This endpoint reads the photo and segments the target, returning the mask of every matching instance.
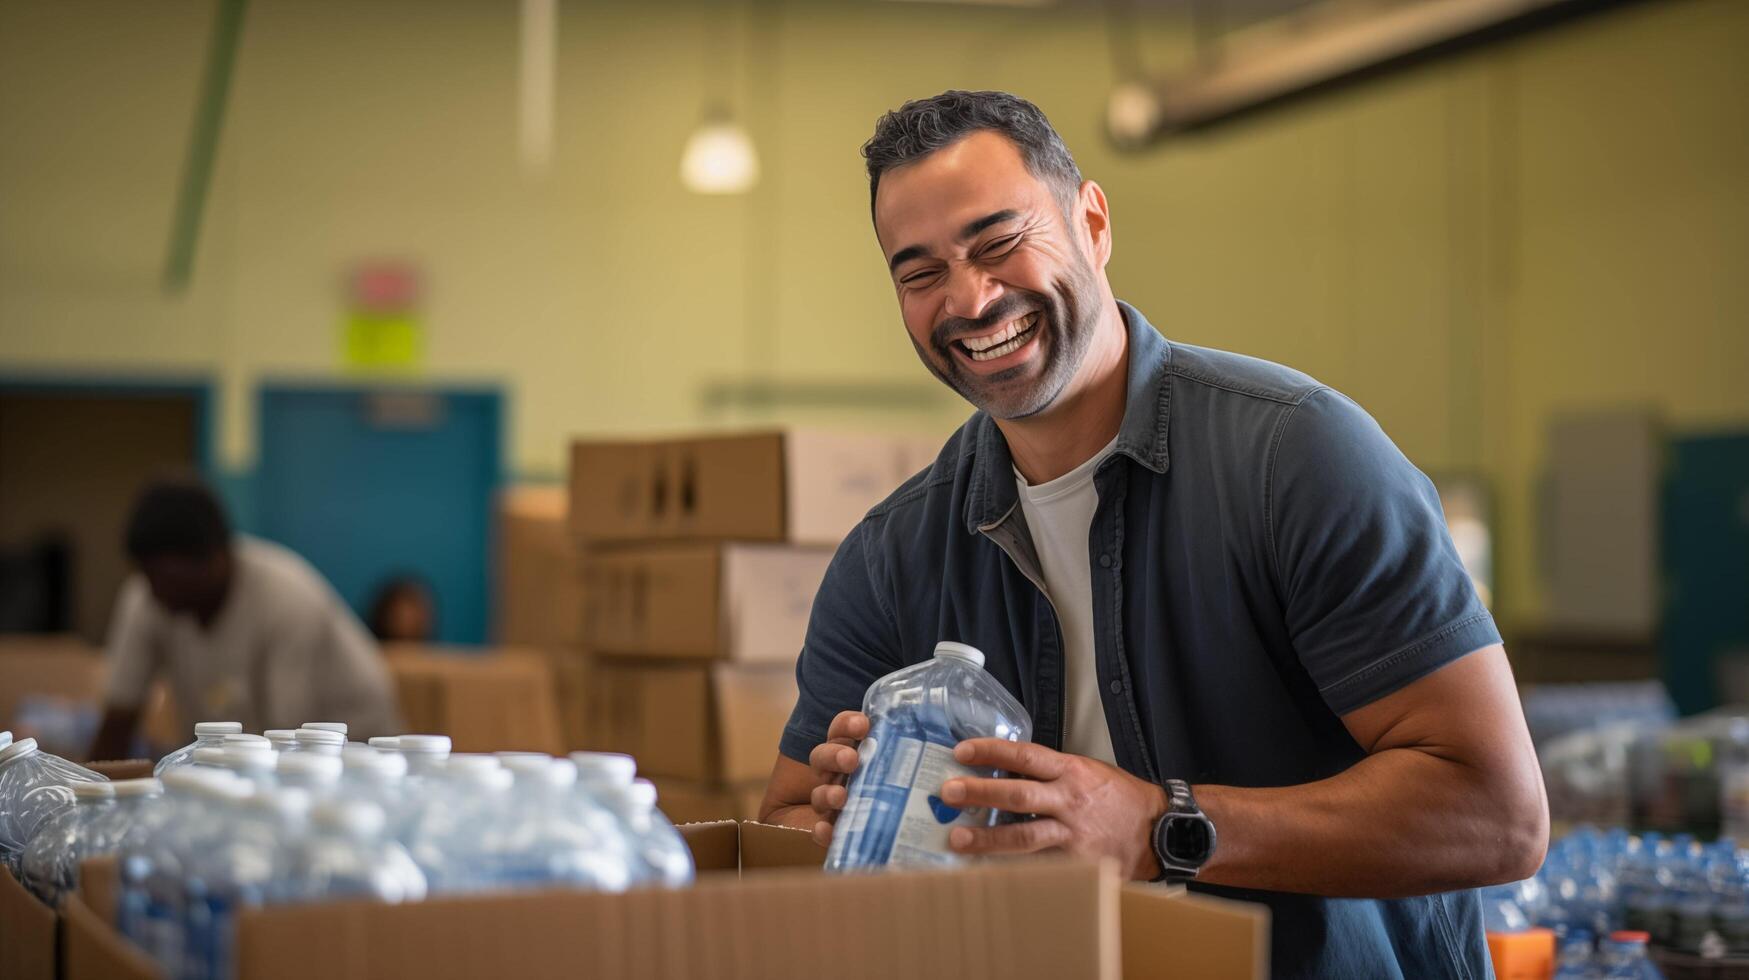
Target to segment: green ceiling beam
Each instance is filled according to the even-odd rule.
[[[204,211],[210,188],[247,0],[217,0],[200,92],[174,212],[172,231],[162,279],[165,290],[177,293],[184,291],[190,282]]]

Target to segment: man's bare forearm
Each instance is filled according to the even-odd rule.
[[[1211,884],[1338,897],[1396,898],[1518,880],[1535,872],[1547,847],[1547,813],[1539,773],[1491,771],[1419,749],[1399,748],[1377,752],[1335,777],[1300,786],[1275,788],[1193,787],[1197,802],[1217,828],[1218,848],[1198,878]]]

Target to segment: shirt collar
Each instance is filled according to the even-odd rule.
[[[1119,300],[1118,306],[1128,334],[1128,362],[1125,412],[1112,455],[1124,455],[1158,475],[1168,469],[1169,368],[1173,357],[1170,343],[1133,307]],[[965,515],[967,530],[973,533],[1002,522],[1018,503],[1018,490],[1013,475],[1013,460],[1001,431],[986,413],[979,411],[967,424],[973,456]]]

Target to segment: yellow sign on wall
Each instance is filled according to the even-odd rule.
[[[355,311],[347,315],[343,328],[342,361],[347,370],[410,373],[418,370],[423,360],[425,341],[423,324],[415,313],[376,313]]]

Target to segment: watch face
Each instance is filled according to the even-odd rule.
[[[1194,817],[1173,817],[1168,823],[1166,830],[1166,854],[1175,862],[1193,865],[1199,865],[1207,859],[1211,843],[1207,820]]]

